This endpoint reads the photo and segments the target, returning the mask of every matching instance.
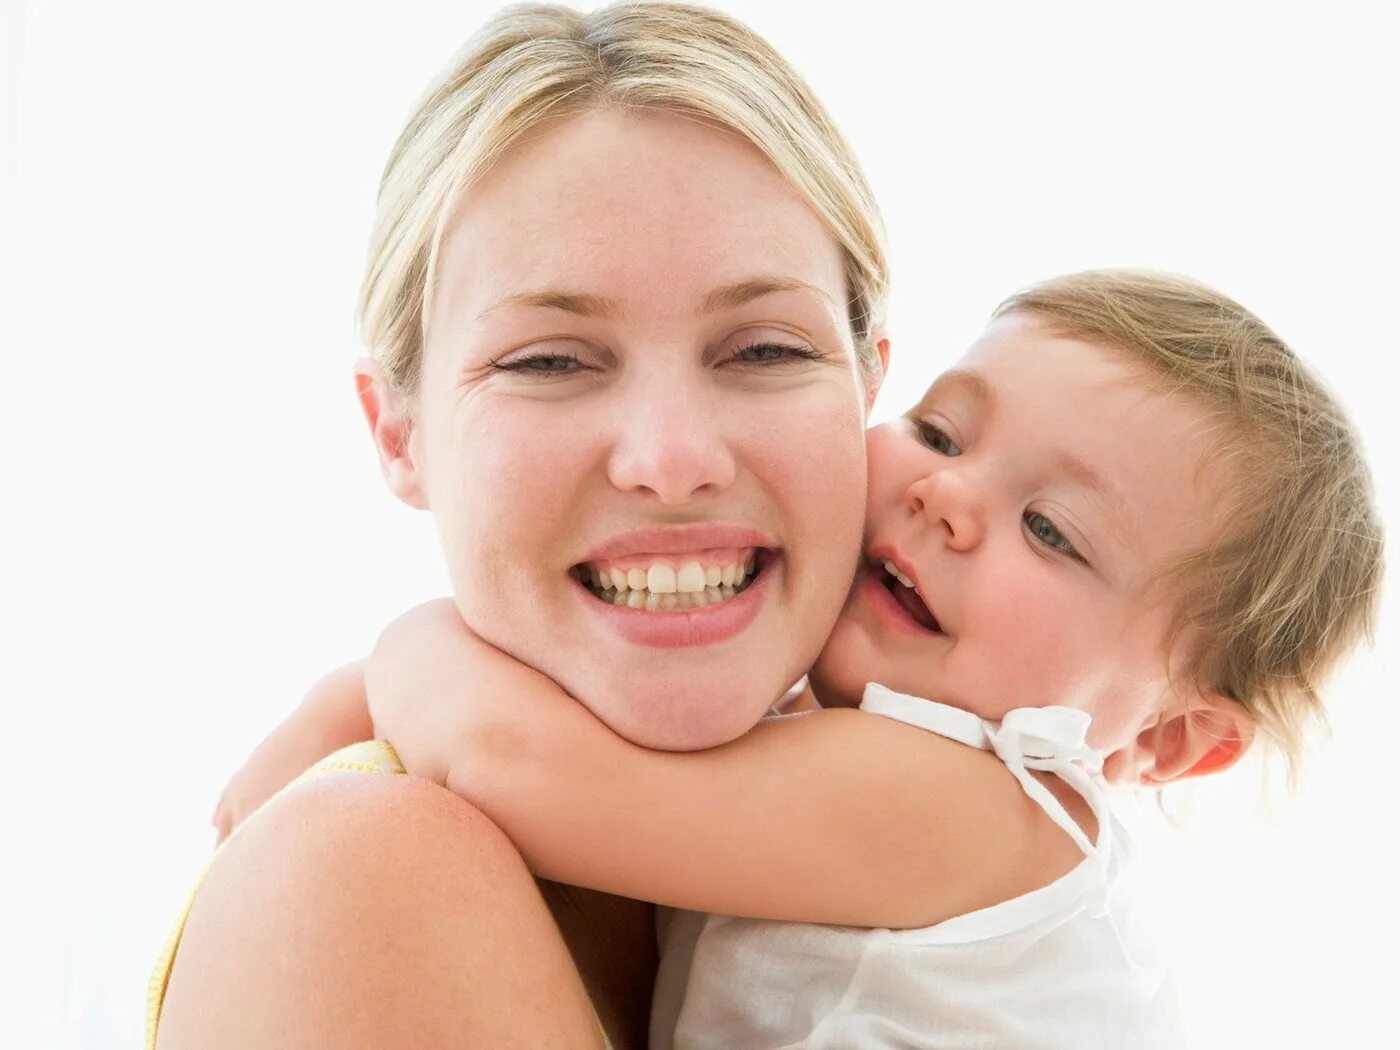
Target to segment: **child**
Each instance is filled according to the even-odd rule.
[[[473,637],[447,600],[415,609],[387,629],[365,669],[372,717],[410,772],[442,782],[493,818],[540,876],[686,909],[671,926],[657,986],[653,1047],[1101,1046],[1179,1046],[1174,1001],[1118,885],[1127,843],[1106,805],[1104,785],[1160,784],[1229,767],[1262,729],[1294,756],[1326,674],[1370,627],[1381,567],[1381,535],[1355,437],[1337,405],[1274,334],[1235,302],[1185,279],[1127,272],[1093,272],[1051,280],[1006,300],[983,336],[904,419],[871,432],[866,561],[810,682],[825,710],[768,719],[733,743],[695,754],[647,751],[619,738],[552,682]],[[644,575],[670,588],[676,575],[624,560],[577,566],[580,585],[610,603]],[[687,615],[683,604],[671,613],[631,602],[631,616]],[[739,560],[763,571],[761,551]]]

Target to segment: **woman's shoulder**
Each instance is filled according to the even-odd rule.
[[[452,901],[511,882],[506,872],[513,867],[520,885],[533,884],[506,836],[481,813],[437,784],[407,776],[370,776],[346,767],[368,757],[361,751],[357,759],[332,761],[319,773],[289,785],[240,826],[219,849],[193,892],[152,978],[148,1015],[149,1047],[159,1027],[162,1045],[215,1045],[215,1034],[244,1031],[261,1016],[288,1025],[316,1023],[300,1012],[307,988],[321,989],[330,1000],[351,986],[369,988],[401,980],[394,960],[438,951],[450,908],[424,909],[423,900]],[[338,974],[331,962],[343,959],[359,960],[354,974]]]

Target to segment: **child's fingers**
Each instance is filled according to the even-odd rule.
[[[237,808],[229,798],[227,790],[219,799],[211,821],[217,832],[216,845],[222,843],[228,836],[239,821],[236,814]]]

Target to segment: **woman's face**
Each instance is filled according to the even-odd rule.
[[[1166,636],[1171,605],[1151,583],[1163,569],[1209,542],[1221,489],[1217,473],[1203,468],[1211,448],[1211,432],[1197,406],[1184,398],[1160,393],[1120,354],[1056,334],[1014,313],[996,321],[953,370],[941,376],[906,417],[871,431],[867,560],[812,679],[827,701],[855,703],[867,681],[947,702],[997,721],[1012,707],[1068,704],[1094,714],[1094,744],[1109,750],[1125,745],[1168,692]],[[883,567],[888,560],[915,586],[911,588]]]
[[[868,405],[853,353],[842,254],[822,224],[756,149],[734,134],[673,115],[602,108],[558,124],[512,148],[463,199],[445,230],[408,467],[438,525],[459,609],[479,635],[556,680],[618,733],[650,748],[687,749],[712,746],[745,732],[816,657],[847,592],[858,554],[865,490],[864,416]]]

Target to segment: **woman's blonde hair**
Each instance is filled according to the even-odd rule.
[[[695,5],[646,2],[615,4],[587,14],[555,5],[527,4],[503,9],[475,34],[432,85],[397,140],[381,179],[367,269],[359,299],[361,335],[397,389],[412,399],[418,390],[424,329],[430,309],[440,238],[453,203],[511,144],[549,120],[560,119],[603,104],[677,112],[716,123],[738,133],[759,148],[830,229],[844,256],[853,337],[864,371],[876,366],[869,333],[883,315],[888,277],[884,234],[874,198],[845,140],[806,84],[773,48],[736,19]]]
[[[1041,320],[1057,333],[1129,353],[1170,391],[1192,398],[1205,408],[1220,439],[1211,459],[1226,469],[1227,493],[1215,542],[1176,565],[1163,577],[1178,598],[1170,639],[1191,638],[1187,675],[1196,683],[1242,703],[1279,746],[1295,772],[1306,727],[1323,716],[1319,690],[1328,673],[1360,641],[1373,635],[1383,564],[1383,535],[1358,437],[1338,402],[1280,338],[1243,306],[1193,279],[1148,272],[1107,269],[1054,278],[1013,295],[998,307],[995,317],[1018,311]]]

